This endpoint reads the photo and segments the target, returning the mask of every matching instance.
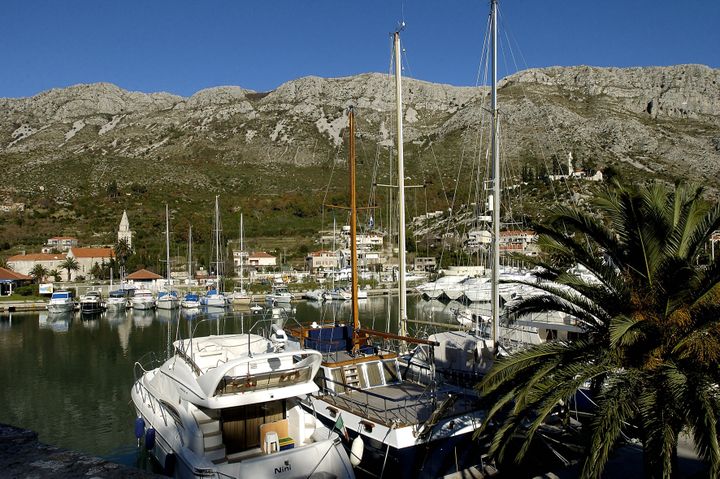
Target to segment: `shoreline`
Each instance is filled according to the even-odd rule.
[[[38,440],[38,434],[34,431],[5,424],[0,424],[0,468],[3,472],[3,477],[13,478],[36,477],[51,477],[61,479],[83,477],[88,477],[108,479],[117,479],[128,478],[133,479],[158,478],[162,476],[104,459],[79,452],[61,448],[43,443]]]

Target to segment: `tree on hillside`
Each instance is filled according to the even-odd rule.
[[[102,279],[102,276],[103,270],[100,265],[96,262],[95,262],[91,268],[90,271],[91,276],[92,275],[93,279]]]
[[[44,281],[45,277],[48,275],[48,271],[46,267],[39,263],[36,263],[30,272],[30,275],[34,278],[35,282],[39,283]]]
[[[558,206],[545,224],[538,226],[542,256],[523,259],[540,267],[537,282],[524,282],[546,292],[508,305],[507,313],[519,315],[544,311],[559,311],[575,316],[586,334],[579,341],[555,341],[533,346],[497,361],[478,386],[489,408],[483,430],[493,421],[496,425],[490,451],[502,461],[512,437],[522,437],[523,445],[515,459],[522,459],[540,426],[561,401],[569,401],[583,385],[589,382],[597,405],[593,420],[587,425],[590,440],[581,475],[585,478],[598,478],[621,435],[639,439],[643,446],[646,477],[671,477],[677,473],[678,434],[685,430],[693,439],[698,455],[709,464],[711,478],[720,476],[720,447],[719,443],[720,395],[716,387],[720,382],[720,260],[708,266],[698,266],[696,261],[711,233],[720,226],[720,205],[710,206],[701,197],[702,190],[680,185],[671,190],[658,184],[638,187],[623,187],[617,184],[596,197],[592,214]],[[596,279],[581,278],[568,272],[567,264],[586,266]]]
[[[79,270],[79,265],[76,259],[72,257],[68,257],[60,264],[60,268],[67,271],[67,277],[68,281],[72,281],[71,272]]]
[[[118,263],[120,266],[120,277],[122,278],[125,274],[125,267],[127,263],[128,258],[134,253],[125,239],[120,239],[114,248],[114,253]]]

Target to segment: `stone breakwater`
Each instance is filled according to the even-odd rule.
[[[154,474],[111,462],[104,459],[52,446],[39,442],[35,432],[0,423],[0,475],[4,478],[12,479],[17,478],[46,478],[73,479],[83,477],[109,479],[163,477]]]

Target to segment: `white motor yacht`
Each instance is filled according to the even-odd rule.
[[[149,310],[155,308],[155,300],[152,291],[145,289],[136,289],[132,297],[131,302],[133,309],[138,310]]]
[[[104,309],[104,304],[103,299],[99,291],[89,291],[79,298],[81,314],[96,314],[102,312]]]
[[[339,435],[301,407],[298,399],[319,390],[313,380],[320,367],[321,353],[310,350],[283,351],[285,335],[276,330],[272,340],[253,334],[235,334],[193,338],[174,342],[174,354],[159,368],[147,371],[136,365],[141,374],[134,384],[131,395],[137,413],[136,434],[141,435],[145,427],[146,446],[166,472],[177,477],[229,477],[266,478],[273,477],[296,478],[317,477],[354,478],[353,470]]]
[[[72,292],[64,290],[59,290],[52,293],[51,298],[47,305],[47,310],[51,313],[65,313],[74,311],[75,305]]]
[[[266,302],[271,304],[280,303],[290,303],[293,298],[293,296],[285,285],[276,285],[278,284],[272,286],[272,290],[270,294],[266,295]]]
[[[109,312],[114,312],[125,311],[127,307],[128,303],[127,294],[126,290],[119,290],[111,291],[107,300],[106,301],[106,307]]]

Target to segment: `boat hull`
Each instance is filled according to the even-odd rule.
[[[70,312],[74,311],[75,307],[74,303],[71,302],[67,303],[50,303],[46,306],[49,313],[58,314]]]

